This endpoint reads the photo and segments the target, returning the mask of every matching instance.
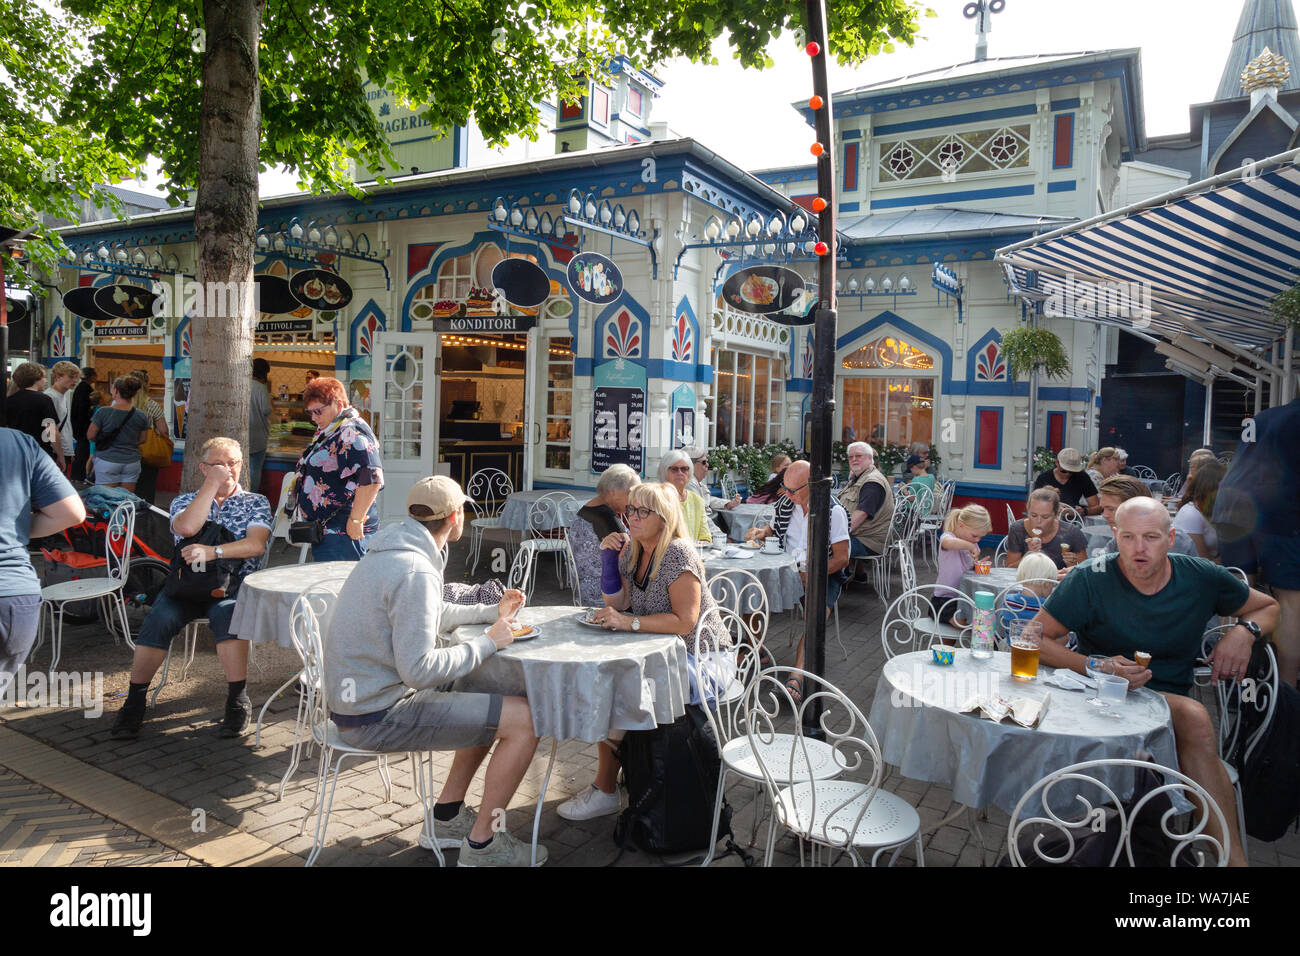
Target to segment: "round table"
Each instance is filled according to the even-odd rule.
[[[529,515],[532,505],[544,495],[567,495],[584,504],[591,496],[583,492],[569,492],[553,489],[515,492],[508,496],[500,514],[500,527],[516,532],[522,532],[529,529]],[[548,531],[565,526],[563,513],[556,514],[557,509],[547,509],[539,524],[533,531]]]
[[[958,649],[953,666],[934,665],[929,650],[900,655],[884,664],[868,720],[882,746],[882,758],[909,778],[951,786],[954,800],[972,809],[996,805],[1010,814],[1023,794],[1041,778],[1071,763],[1110,757],[1133,757],[1138,749],[1149,751],[1157,763],[1178,769],[1170,709],[1162,696],[1144,688],[1129,692],[1125,704],[1104,710],[1085,702],[1094,692],[1065,690],[1041,682],[1017,682],[1010,677],[1010,654],[997,652],[991,661],[976,661],[967,650]],[[1024,728],[1008,719],[999,723],[958,710],[975,694],[1041,698],[1048,692],[1052,695],[1047,711],[1036,729]],[[1103,778],[1123,796],[1125,782],[1117,775]],[[1040,679],[1054,669],[1040,665]],[[1072,797],[1062,790],[1061,799]]]
[[[1014,568],[1001,568],[993,567],[988,574],[978,574],[973,571],[964,572],[960,584],[960,589],[965,595],[973,600],[976,591],[982,590],[992,592],[995,596],[1016,582],[1018,569]]]
[[[537,736],[553,738],[549,759],[536,804],[532,840],[532,863],[536,864],[536,848],[542,810],[560,739],[578,739],[595,743],[606,739],[610,729],[639,730],[670,723],[683,714],[689,699],[685,644],[675,635],[641,635],[578,624],[582,607],[524,607],[517,620],[540,627],[539,637],[515,643],[489,657],[479,668],[454,683],[455,690],[526,695]],[[484,624],[456,628],[450,640],[461,642],[483,633]]]
[[[795,558],[783,552],[768,555],[760,550],[753,552],[751,557],[739,559],[723,557],[725,552],[709,549],[703,553],[706,576],[719,571],[737,569],[750,572],[757,577],[768,598],[770,613],[774,614],[795,608],[802,599],[804,592],[802,579],[799,574]]]
[[[309,588],[319,588],[338,594],[350,572],[358,566],[356,562],[339,561],[288,565],[271,568],[248,575],[240,586],[229,632],[253,643],[268,643],[287,648],[293,648],[290,626],[291,609],[299,594]],[[326,619],[320,621],[321,634],[327,633],[332,601],[326,611]]]
[[[730,526],[729,535],[731,540],[739,542],[744,540],[745,533],[755,526],[756,521],[760,514],[771,511],[775,505],[771,503],[761,503],[753,504],[743,503],[731,509],[725,509],[718,513],[730,516]]]

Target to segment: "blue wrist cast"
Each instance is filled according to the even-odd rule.
[[[601,554],[602,566],[601,583],[602,593],[611,595],[618,594],[622,589],[622,581],[618,566],[619,558],[619,553],[609,549],[602,549]]]

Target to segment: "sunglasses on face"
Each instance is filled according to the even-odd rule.
[[[804,484],[793,488],[782,484],[782,490],[788,494],[793,494],[807,487],[809,483],[805,482]]]
[[[628,519],[635,518],[639,520],[645,520],[656,513],[653,509],[634,506],[628,506],[625,511],[625,515]]]

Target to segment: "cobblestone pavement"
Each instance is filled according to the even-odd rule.
[[[110,741],[108,731],[126,689],[130,655],[97,626],[69,628],[64,639],[64,668],[104,672],[105,713],[96,719],[68,709],[12,709],[0,711],[0,731],[67,762],[61,786],[43,778],[43,758],[28,756],[31,768],[18,767],[8,746],[0,746],[0,766],[11,770],[0,782],[14,788],[19,804],[96,818],[108,841],[135,831],[140,849],[133,862],[184,862],[178,852],[208,863],[299,865],[312,846],[312,828],[298,832],[313,802],[315,758],[305,761],[278,800],[277,791],[288,764],[297,701],[292,695],[271,705],[258,748],[252,738],[225,741],[215,736],[226,686],[206,632],[187,680],[168,683],[137,741]],[[434,866],[436,857],[416,845],[422,818],[405,758],[393,762],[393,793],[388,800],[374,762],[360,762],[340,778],[320,865]],[[616,861],[611,818],[569,824],[554,813],[556,805],[589,785],[597,762],[593,746],[581,742],[561,741],[539,831],[554,866],[601,866]],[[847,659],[828,633],[827,677],[868,711],[884,658],[878,630],[884,607],[868,586],[852,585],[840,601],[840,623]],[[926,838],[925,866],[974,866],[991,863],[1005,843],[1006,814],[991,808],[986,821],[964,812]],[[256,645],[248,690],[257,707],[299,666],[291,651]],[[948,788],[890,775],[884,785],[916,806],[926,828],[957,810]],[[74,861],[65,858],[77,841],[59,836],[34,859],[38,844],[15,836],[6,805],[0,801],[0,861],[13,862],[15,851],[27,846],[21,862]],[[528,836],[550,741],[544,741],[510,808],[509,827],[517,836]],[[1293,833],[1273,844],[1249,843],[1253,865],[1300,865],[1300,837]],[[736,836],[748,843],[756,809],[753,789],[738,784],[729,790]],[[550,562],[544,562],[533,604],[569,603],[568,593],[558,588]],[[780,662],[790,660],[788,613],[773,618],[768,644]],[[787,837],[777,843],[774,865],[797,865],[797,844]],[[447,580],[464,580],[465,541],[454,545]],[[619,866],[659,865],[662,860],[631,852],[618,859]],[[452,756],[436,755],[436,772],[445,774]],[[481,773],[468,799],[473,806],[481,796]],[[901,853],[898,865],[915,865],[911,848]],[[206,831],[191,833],[190,821],[204,818]],[[276,554],[274,563],[291,563],[295,554]],[[714,865],[742,865],[733,855]],[[921,567],[917,576],[930,581],[933,573]],[[477,579],[491,575],[482,564]],[[43,649],[35,663],[48,661]]]

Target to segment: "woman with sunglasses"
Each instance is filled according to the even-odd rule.
[[[384,482],[378,443],[369,425],[349,403],[344,386],[333,377],[316,377],[307,383],[302,399],[318,430],[314,439],[299,461],[285,504],[291,515],[296,508],[302,520],[323,522],[322,540],[312,548],[314,561],[358,561],[366,552],[368,538],[378,529],[379,515],[376,500]]]
[[[693,464],[688,454],[681,450],[673,450],[664,455],[659,466],[659,480],[673,486],[677,493],[688,538],[697,541],[709,542],[712,538],[705,515],[705,505],[701,498],[687,488],[693,473]]]
[[[648,483],[631,488],[625,513],[631,537],[613,533],[603,541],[601,589],[605,606],[593,614],[594,621],[612,630],[629,634],[675,634],[685,642],[688,655],[713,652],[731,644],[708,588],[704,586],[704,567],[685,527],[675,487],[666,484]],[[556,809],[561,818],[580,821],[619,812],[620,800],[617,788],[618,762],[614,751],[624,732],[612,731],[608,741],[598,745],[598,766],[594,784]],[[697,690],[690,702],[699,703]]]

